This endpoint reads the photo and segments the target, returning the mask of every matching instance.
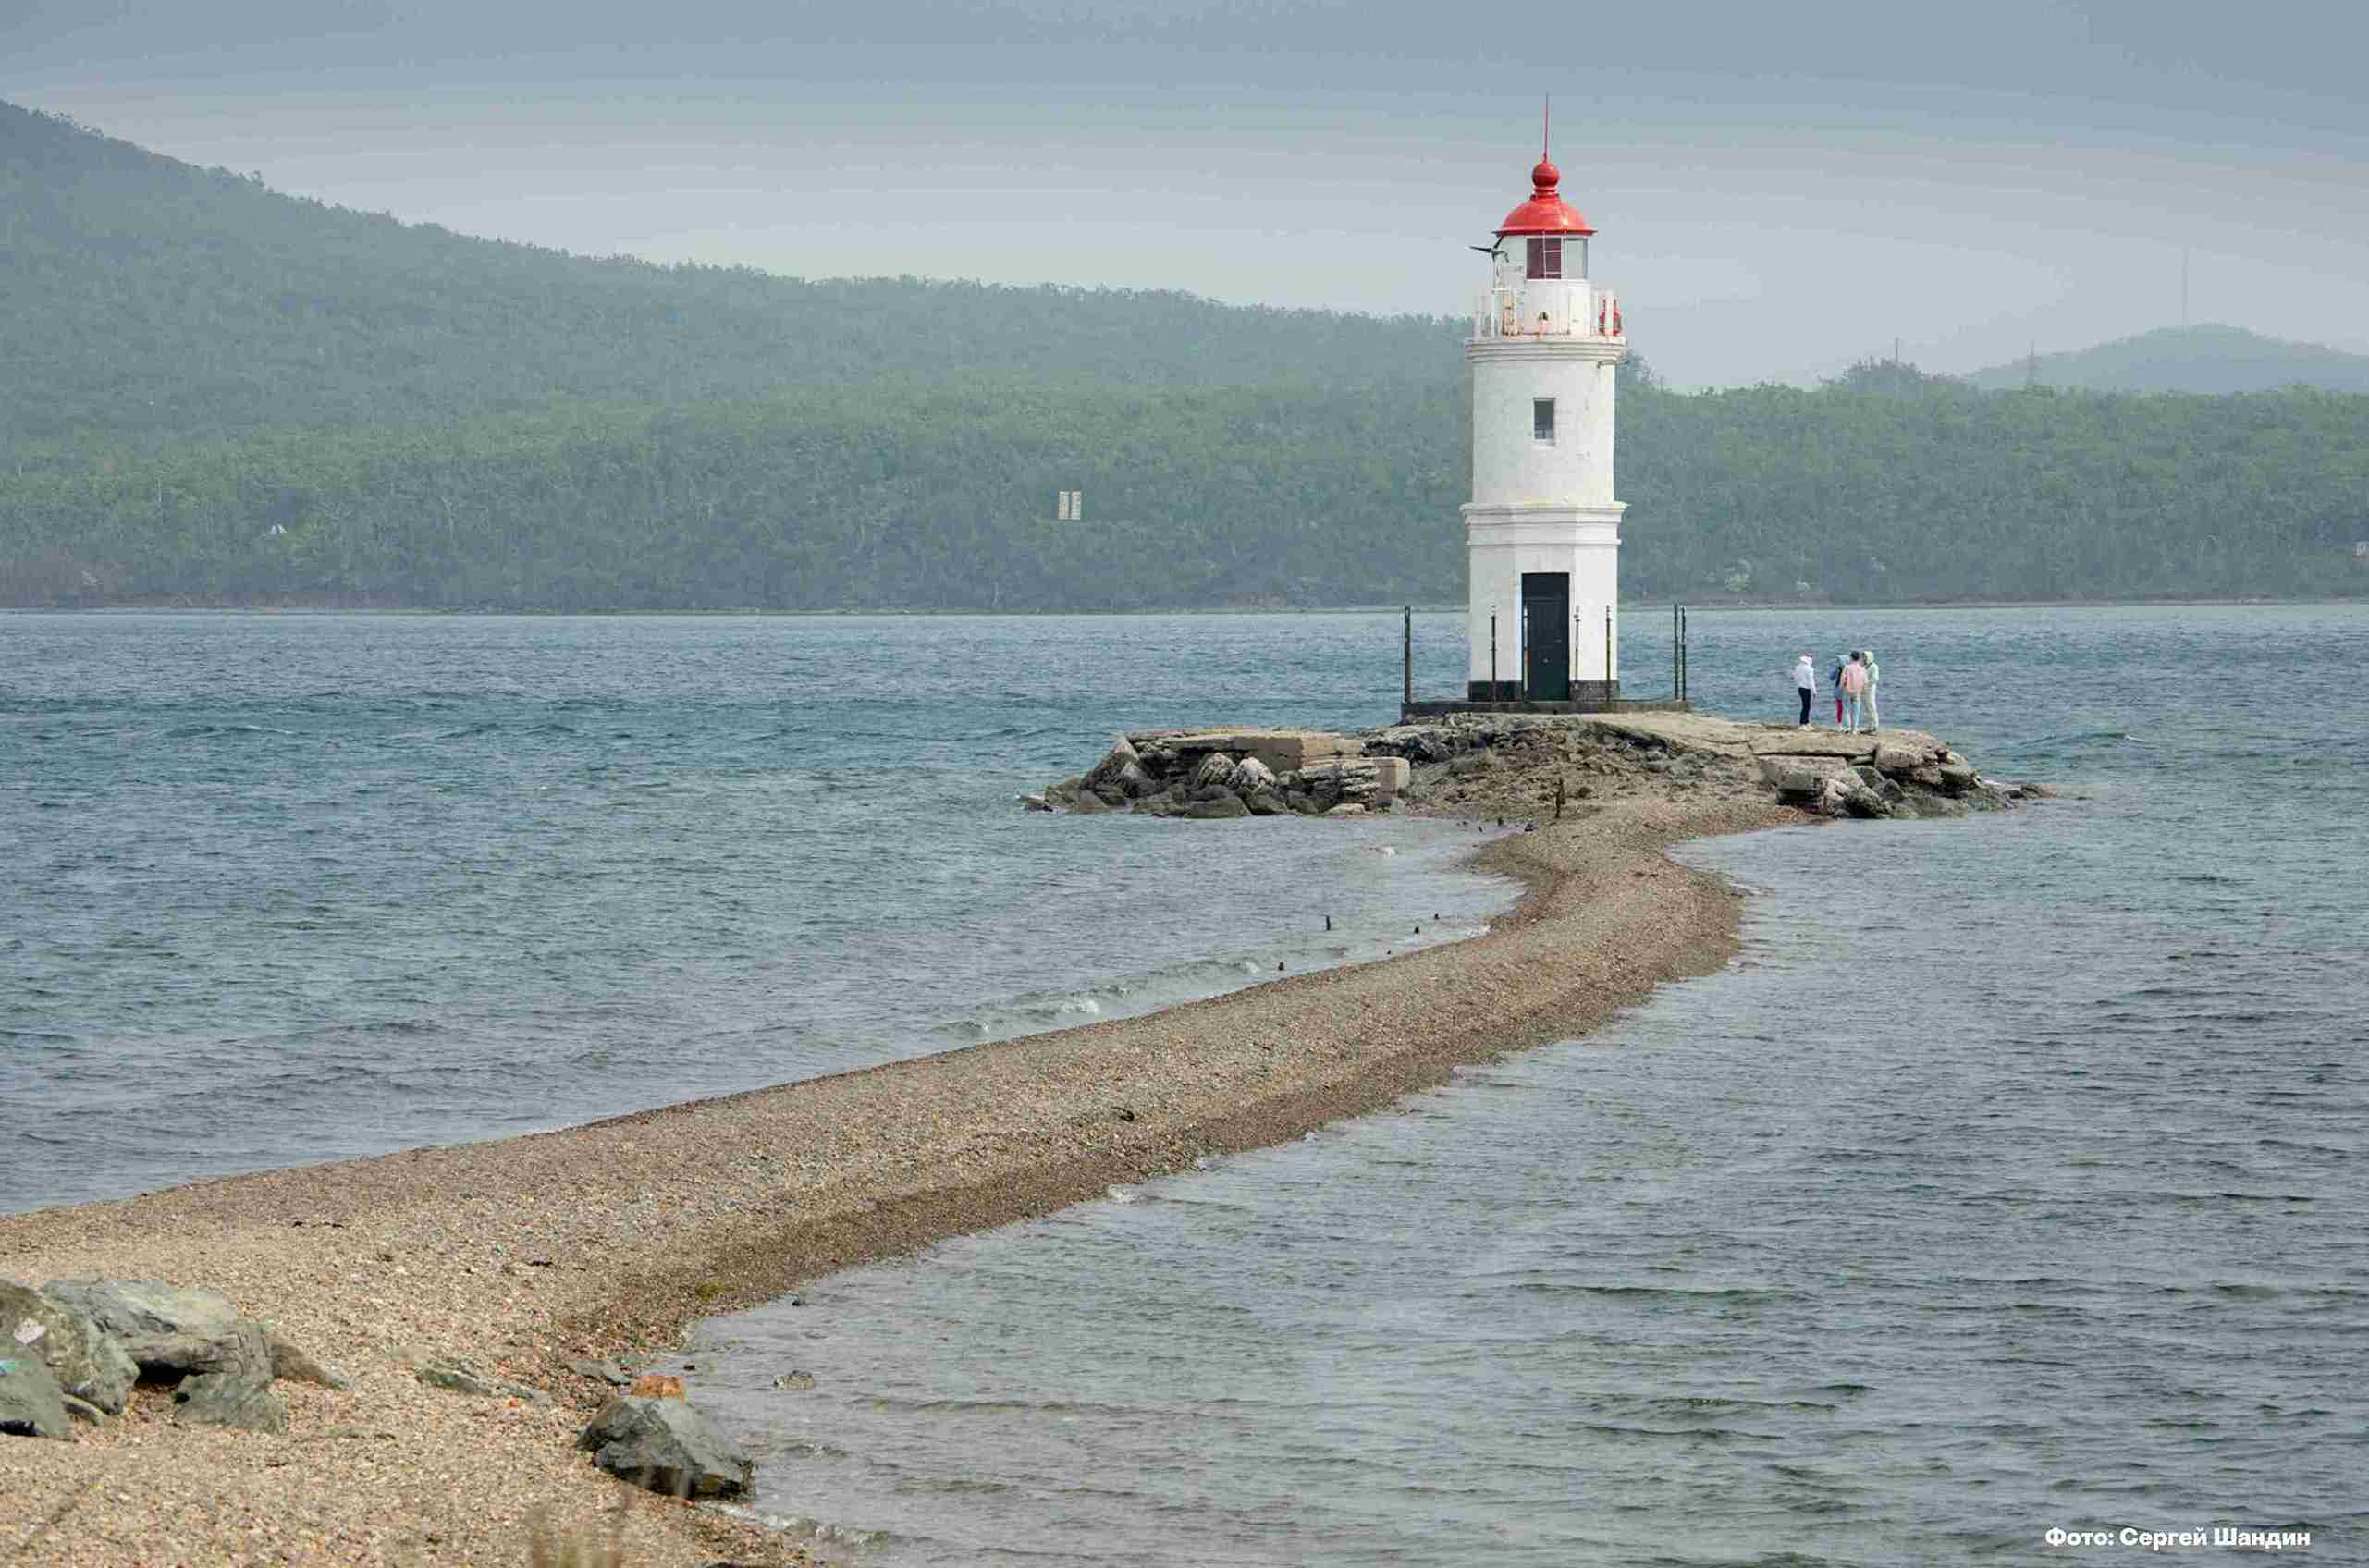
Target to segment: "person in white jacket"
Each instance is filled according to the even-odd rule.
[[[1867,728],[1870,733],[1880,732],[1880,717],[1877,700],[1877,688],[1881,673],[1872,648],[1862,650],[1862,659],[1866,672],[1866,687],[1864,697]]]
[[[1816,677],[1811,654],[1801,654],[1791,673],[1799,697],[1799,711],[1798,727],[1808,727],[1811,722],[1811,709],[1816,688]]]

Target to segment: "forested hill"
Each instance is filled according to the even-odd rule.
[[[2052,388],[2107,392],[2222,395],[2306,386],[2325,390],[2369,394],[2369,357],[2317,345],[2277,339],[2235,326],[2209,324],[2160,329],[2073,351],[2051,353],[1971,374],[1967,379],[1976,386],[1993,390],[2023,388],[2029,382]]]
[[[282,602],[494,608],[1109,608],[1459,600],[1470,428],[1458,323],[1244,309],[1178,295],[881,280],[812,283],[747,272],[587,260],[327,208],[0,104],[0,270],[7,370],[0,386],[0,605]],[[2210,398],[1982,391],[1900,364],[1867,364],[1819,390],[1762,387],[1682,397],[1656,387],[1633,361],[1622,378],[1623,584],[1638,596],[1884,599],[2369,592],[2369,397],[2308,391]],[[1055,519],[1055,490],[1085,491],[1088,522]]]
[[[11,445],[236,435],[258,430],[446,426],[485,416],[545,410],[559,398],[674,405],[886,379],[1196,386],[1303,382],[1369,384],[1439,380],[1452,367],[1460,329],[1437,320],[1231,307],[1181,293],[986,286],[899,278],[812,282],[754,271],[588,259],[290,198],[227,170],[200,168],[11,104],[0,104],[0,275],[6,281],[8,374],[0,380],[0,437]]]

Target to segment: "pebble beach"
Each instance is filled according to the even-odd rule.
[[[66,1441],[0,1443],[0,1542],[18,1563],[525,1563],[534,1531],[618,1540],[631,1564],[803,1563],[802,1551],[759,1524],[632,1490],[596,1471],[573,1440],[608,1389],[570,1363],[662,1352],[696,1317],[779,1297],[810,1278],[1055,1208],[1226,1152],[1278,1142],[1442,1080],[1454,1066],[1585,1030],[1665,980],[1714,969],[1734,951],[1737,895],[1660,854],[1670,842],[1795,818],[1764,801],[1675,802],[1626,799],[1578,823],[1489,833],[1481,866],[1522,879],[1526,897],[1488,936],[1365,965],[1298,975],[1149,1016],[997,1043],[782,1087],[668,1107],[561,1132],[196,1183],[131,1199],[0,1218],[0,1277],[30,1284],[97,1273],[209,1285],[343,1375],[349,1390],[282,1383],[291,1417],[286,1436],[183,1427],[158,1390],[139,1390],[123,1415]],[[468,1396],[422,1384],[419,1367],[456,1360],[550,1400]]]

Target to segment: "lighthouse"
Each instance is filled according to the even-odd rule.
[[[1547,704],[1581,709],[1611,706],[1618,698],[1617,632],[1619,524],[1625,508],[1614,496],[1615,368],[1628,352],[1617,297],[1591,277],[1589,248],[1596,230],[1559,194],[1560,172],[1542,148],[1528,196],[1497,227],[1490,284],[1475,312],[1467,347],[1473,421],[1471,498],[1463,508],[1468,555],[1468,702]]]

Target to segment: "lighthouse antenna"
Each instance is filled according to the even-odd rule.
[[[1551,141],[1551,93],[1543,95],[1542,103],[1541,161],[1549,161],[1549,148]]]

